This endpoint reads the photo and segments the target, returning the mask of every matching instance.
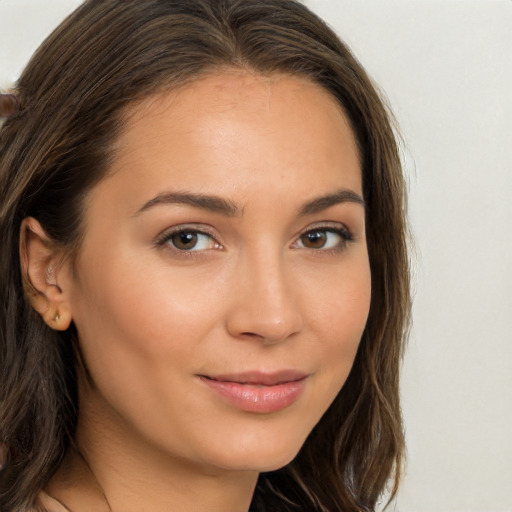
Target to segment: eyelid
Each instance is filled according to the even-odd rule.
[[[340,247],[323,249],[325,248],[314,249],[310,248],[304,248],[314,251],[323,251],[323,252],[343,250],[347,243],[353,242],[355,238],[352,232],[344,223],[329,221],[318,222],[308,226],[302,230],[296,235],[292,246],[299,243],[301,237],[312,231],[322,231],[335,233],[342,237],[342,243]]]
[[[317,230],[321,230],[338,232],[342,232],[352,239],[355,238],[350,228],[345,224],[341,222],[329,221],[320,221],[307,226],[300,231],[296,236],[297,238],[311,231]]]
[[[219,246],[214,249],[220,249],[224,246],[218,241],[218,237],[214,230],[203,224],[191,224],[180,224],[169,228],[165,230],[156,237],[153,244],[158,247],[162,247],[169,241],[172,236],[182,232],[188,232],[186,231],[194,232],[201,235],[205,235],[209,237]],[[194,253],[201,253],[211,249],[193,250],[188,251],[175,248],[169,245],[168,249],[180,255],[188,253],[189,258]]]

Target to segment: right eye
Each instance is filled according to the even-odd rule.
[[[158,241],[158,245],[169,245],[172,249],[185,252],[195,252],[213,249],[217,249],[221,247],[219,243],[210,234],[191,228],[181,228],[165,233]]]

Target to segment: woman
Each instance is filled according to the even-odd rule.
[[[188,510],[201,511],[372,511],[391,477],[395,493],[400,475],[403,444],[398,392],[398,371],[409,306],[403,182],[397,148],[386,110],[362,68],[325,24],[294,0],[89,0],[76,10],[39,49],[20,78],[0,133],[1,337],[0,437],[11,461],[0,477],[1,510],[96,511]]]

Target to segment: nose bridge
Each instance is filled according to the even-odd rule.
[[[275,343],[284,340],[302,328],[302,318],[293,282],[293,272],[279,249],[264,246],[257,249],[244,251],[238,262],[236,293],[234,299],[234,304],[228,319],[228,328],[232,335],[239,337],[256,337],[265,341]]]

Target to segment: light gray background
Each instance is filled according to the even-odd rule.
[[[407,472],[400,493],[391,510],[406,512],[512,512],[512,201],[512,2],[508,0],[305,0],[307,4],[329,22],[350,46],[389,99],[405,139],[403,150],[410,190],[410,212],[416,247],[414,326],[404,363],[402,393],[408,448]],[[80,0],[0,0],[0,87],[10,87],[37,45]]]

